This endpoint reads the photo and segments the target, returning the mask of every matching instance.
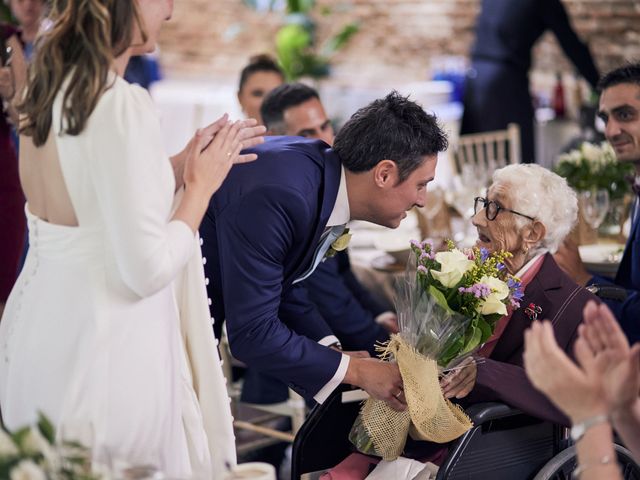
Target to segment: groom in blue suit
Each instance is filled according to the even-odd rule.
[[[635,196],[632,212],[632,223],[631,230],[618,271],[614,280],[598,276],[592,276],[582,264],[576,245],[568,245],[557,253],[556,260],[579,285],[591,285],[612,310],[631,343],[640,341],[640,147],[640,63],[623,66],[608,73],[598,82],[601,93],[598,116],[605,122],[605,135],[612,146],[619,162],[631,162],[635,167],[635,178],[633,184]]]
[[[420,106],[394,92],[356,112],[337,135],[332,149],[322,142],[291,137],[273,137],[254,149],[259,161],[235,167],[213,198],[201,227],[213,317],[219,322],[225,319],[232,353],[249,366],[283,381],[304,397],[322,403],[341,382],[356,385],[400,411],[406,407],[400,374],[395,364],[350,355],[328,346],[336,343],[333,333],[307,297],[306,290],[298,284],[311,274],[343,231],[348,220],[360,219],[395,228],[411,208],[423,205],[427,186],[434,176],[438,153],[446,149],[446,138],[433,116],[426,114]]]

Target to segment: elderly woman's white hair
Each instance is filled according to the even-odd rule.
[[[578,210],[578,203],[576,193],[569,186],[564,178],[536,164],[514,164],[502,168],[495,171],[492,178],[494,184],[499,184],[507,185],[511,195],[512,209],[535,218],[541,222],[546,228],[546,234],[540,245],[534,249],[539,252],[544,251],[555,253],[562,242],[572,229],[577,220]],[[516,224],[520,229],[531,220],[515,215]]]

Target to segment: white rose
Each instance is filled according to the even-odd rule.
[[[18,454],[19,452],[17,447],[10,436],[6,432],[0,428],[0,458],[4,458],[14,456]]]
[[[499,297],[499,295],[495,293],[491,293],[485,300],[478,305],[477,310],[480,313],[484,315],[489,315],[498,313],[503,316],[507,314],[507,310],[506,306]]]
[[[11,470],[10,475],[10,480],[47,480],[45,472],[36,464],[30,460],[23,460],[15,467]]]
[[[572,163],[577,164],[583,159],[582,153],[578,150],[572,150],[569,154],[569,158]]]
[[[479,283],[488,285],[491,288],[492,294],[496,295],[497,298],[501,300],[505,299],[509,294],[509,288],[507,284],[503,281],[494,277],[482,276]]]
[[[444,286],[448,288],[454,287],[461,279],[463,275],[475,265],[474,261],[468,259],[467,255],[456,249],[449,252],[440,252],[435,255],[435,259],[441,266],[440,271],[431,270],[432,275]]]
[[[43,435],[37,427],[32,426],[23,441],[23,448],[26,453],[31,455],[36,454],[42,454],[47,462],[50,464],[55,464],[58,460],[58,456],[55,449]]]
[[[586,143],[582,143],[581,150],[584,157],[591,163],[597,163],[601,162],[603,157],[603,153],[601,149],[597,146],[590,143],[584,142]]]
[[[23,448],[25,452],[29,455],[44,453],[44,450],[49,446],[48,442],[41,433],[38,428],[32,426],[27,433],[23,441]]]

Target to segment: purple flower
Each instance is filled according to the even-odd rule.
[[[509,277],[507,280],[507,284],[510,289],[518,289],[521,287],[521,283],[522,282],[518,281],[512,277]]]
[[[433,260],[435,257],[435,253],[431,252],[430,253],[424,252],[420,254],[419,260],[426,260],[424,259]]]
[[[459,289],[459,293],[466,293],[473,294],[477,298],[484,298],[488,297],[491,293],[491,288],[485,284],[479,283],[467,288],[461,287]]]
[[[480,247],[481,260],[483,263],[487,260],[489,256],[489,250],[483,247],[481,249]]]
[[[500,271],[501,271],[505,269],[505,265],[503,263],[499,262],[496,266],[499,272]]]
[[[423,243],[422,241],[422,249],[427,250],[430,252],[431,252],[434,250],[434,246],[432,242],[427,240],[426,239]]]
[[[520,302],[514,298],[511,298],[510,300],[510,304],[514,309],[518,309],[520,306]]]
[[[416,240],[411,240],[410,242],[411,246],[416,247],[414,248],[422,249],[422,243]]]
[[[424,274],[427,274],[428,270],[424,265],[420,265],[417,267],[417,271]]]

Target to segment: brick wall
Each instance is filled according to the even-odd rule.
[[[318,0],[317,11],[330,7],[333,12],[325,16],[317,15],[318,37],[321,41],[348,21],[355,20],[361,22],[361,30],[347,47],[333,58],[333,82],[389,83],[398,80],[421,80],[427,76],[431,59],[439,55],[466,55],[473,39],[473,24],[479,9],[479,0]],[[257,13],[240,0],[176,0],[174,20],[165,26],[161,40],[162,62],[169,75],[222,77],[233,80],[250,55],[263,51],[273,51],[273,36],[282,21],[282,13]],[[599,67],[606,70],[626,59],[640,59],[640,32],[636,27],[640,21],[640,3],[636,0],[564,0],[576,30],[589,44]],[[547,79],[559,68],[568,73],[572,70],[552,35],[547,33],[534,49],[534,78]]]

